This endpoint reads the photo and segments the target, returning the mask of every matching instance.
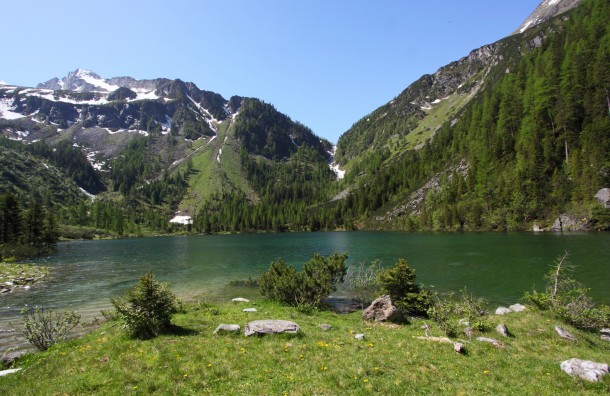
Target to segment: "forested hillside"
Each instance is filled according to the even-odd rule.
[[[546,225],[562,213],[571,211],[594,220],[604,213],[592,196],[601,188],[610,185],[610,119],[608,97],[610,85],[610,4],[606,1],[586,1],[568,16],[560,17],[520,35],[511,36],[500,43],[506,53],[519,53],[519,58],[504,59],[491,69],[481,90],[459,113],[447,119],[420,149],[401,151],[389,144],[353,160],[347,181],[355,186],[345,205],[336,205],[339,212],[346,210],[364,220],[367,227],[380,228],[452,230],[465,229],[524,229],[536,221]],[[413,117],[387,114],[384,124],[410,122]],[[350,140],[349,131],[341,139]]]

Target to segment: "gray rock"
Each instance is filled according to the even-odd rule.
[[[215,330],[212,334],[225,333],[236,333],[240,332],[241,328],[239,325],[235,324],[220,324]]]
[[[510,305],[509,308],[512,312],[521,312],[526,310],[527,309],[524,305],[520,304],[512,304],[514,305]]]
[[[577,376],[585,380],[592,382],[596,382],[601,381],[603,376],[609,373],[609,369],[608,364],[600,363],[573,358],[572,359],[561,362],[560,366],[563,371],[572,377]]]
[[[454,351],[457,353],[464,354],[465,352],[465,347],[462,343],[456,342],[455,342],[453,343],[454,347]]]
[[[610,208],[610,188],[602,188],[596,193],[594,197],[607,209]]]
[[[504,307],[498,307],[495,312],[496,315],[502,315],[507,314],[513,312],[511,309]]]
[[[490,343],[494,345],[494,346],[498,348],[502,348],[503,346],[503,345],[500,341],[493,339],[485,337],[477,337],[476,340],[482,342]]]
[[[247,303],[251,301],[245,298],[237,297],[239,298],[234,298],[233,297],[232,302],[242,302]]]
[[[27,352],[21,351],[12,351],[14,352],[9,352],[3,355],[0,359],[0,366],[2,365],[7,366],[11,364],[14,361],[26,353]]]
[[[464,326],[470,326],[470,324],[468,320],[463,318],[459,320],[458,324]]]
[[[289,333],[293,334],[298,333],[300,329],[299,325],[293,322],[284,320],[257,320],[248,323],[245,328],[245,336],[258,335],[274,334],[285,333]]]
[[[365,336],[364,334],[360,333],[358,334],[356,334],[355,337],[356,340],[364,340]]]
[[[322,324],[319,326],[321,330],[326,331],[330,330],[332,327],[331,325],[327,324]]]
[[[381,322],[384,321],[390,321],[395,319],[399,316],[399,312],[397,308],[393,305],[391,299],[389,295],[383,295],[372,302],[370,306],[365,309],[363,313],[363,319],[365,320]]]
[[[466,336],[468,339],[472,339],[474,335],[474,331],[471,327],[467,326],[468,327],[465,327],[463,331]]]
[[[503,324],[499,324],[496,328],[497,333],[505,337],[508,337],[510,333],[509,332],[508,328]]]
[[[577,341],[577,338],[570,333],[566,330],[559,326],[555,326],[555,330],[559,336],[565,339],[573,341]]]
[[[601,339],[606,341],[610,341],[610,329],[608,328],[604,328],[600,330],[600,337]]]
[[[15,369],[11,369],[0,371],[0,377],[10,374],[15,373],[23,369],[21,368],[17,368]]]
[[[241,311],[245,312],[257,312],[257,309],[255,308],[246,308]]]

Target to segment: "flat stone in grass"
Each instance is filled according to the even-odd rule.
[[[355,337],[356,340],[364,340],[365,336],[364,334],[360,333],[358,334],[356,334]]]
[[[490,343],[496,347],[497,348],[503,348],[504,346],[500,341],[493,339],[485,337],[477,337],[476,340],[482,342]]]
[[[0,377],[10,374],[15,373],[23,369],[19,368],[15,368],[17,369],[11,369],[0,371]]]
[[[332,327],[331,325],[327,324],[320,324],[320,326],[319,326],[321,330],[326,331],[330,330]]]
[[[232,333],[236,333],[240,332],[241,328],[239,325],[235,324],[220,324],[215,330],[213,333],[214,334]]]
[[[572,341],[577,341],[577,338],[566,330],[559,326],[555,326],[555,328],[554,328],[558,335],[563,338]]]
[[[255,308],[246,308],[241,311],[245,312],[257,312],[257,309]]]
[[[294,334],[298,333],[300,329],[299,325],[293,322],[284,320],[257,320],[248,323],[245,328],[245,336],[257,335],[276,334],[285,333]]]
[[[239,297],[236,298],[234,298],[233,297],[232,302],[240,302],[247,303],[251,301],[245,298]]]
[[[560,365],[561,369],[572,377],[577,376],[585,380],[592,382],[596,382],[601,381],[603,376],[609,373],[609,369],[608,364],[600,363],[573,358],[569,360],[563,361]]]

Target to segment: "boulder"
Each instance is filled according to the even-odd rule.
[[[512,304],[514,305],[510,305],[509,308],[512,312],[521,312],[526,310],[527,309],[524,305],[520,304]]]
[[[605,207],[603,208],[609,209],[610,207],[610,188],[602,188],[596,193],[594,197]]]
[[[293,322],[284,320],[257,320],[248,323],[245,328],[245,336],[258,335],[275,334],[286,333],[297,334],[300,330],[299,325]]]
[[[462,354],[466,353],[464,344],[458,342],[455,342],[453,343],[454,347],[454,351],[457,353]]]
[[[390,321],[398,319],[399,315],[398,309],[392,304],[391,299],[389,295],[383,295],[372,302],[370,306],[365,309],[363,313],[363,318],[364,320],[380,322],[385,321]]]
[[[609,369],[608,364],[600,363],[573,358],[572,359],[561,362],[560,366],[563,371],[572,377],[577,376],[585,380],[592,382],[596,382],[601,381],[603,376],[609,373]]]
[[[495,312],[496,315],[502,315],[513,312],[511,309],[504,307],[498,307]]]
[[[610,328],[604,328],[600,330],[600,337],[601,339],[606,341],[610,341]]]
[[[215,330],[212,334],[225,333],[236,333],[240,332],[241,328],[239,325],[235,324],[220,324]]]
[[[239,297],[238,298],[234,298],[233,297],[232,302],[240,302],[247,303],[251,301],[245,298]]]
[[[555,330],[559,336],[565,339],[572,341],[577,341],[577,338],[570,333],[566,330],[559,326],[555,326]]]
[[[8,366],[14,361],[26,353],[27,352],[21,351],[12,351],[14,352],[9,352],[3,355],[0,359],[0,366],[5,365],[3,366]]]
[[[499,324],[496,328],[497,333],[505,337],[508,337],[510,333],[509,332],[508,328],[503,324]]]

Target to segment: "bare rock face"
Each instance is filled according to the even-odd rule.
[[[391,321],[397,319],[399,316],[399,312],[397,308],[393,305],[391,299],[389,295],[383,295],[375,300],[369,307],[364,310],[363,315],[364,320],[381,322],[384,321]]]
[[[601,381],[603,376],[609,373],[609,368],[608,364],[600,363],[573,358],[562,362],[560,366],[562,370],[572,377],[577,376],[585,380],[592,382],[596,382]]]
[[[575,7],[580,3],[580,0],[543,0],[540,4],[534,11],[513,34],[522,33],[528,29],[541,23],[542,23]]]
[[[299,325],[293,322],[284,320],[257,320],[248,323],[245,328],[245,336],[258,335],[275,334],[286,333],[297,334],[300,330]]]

